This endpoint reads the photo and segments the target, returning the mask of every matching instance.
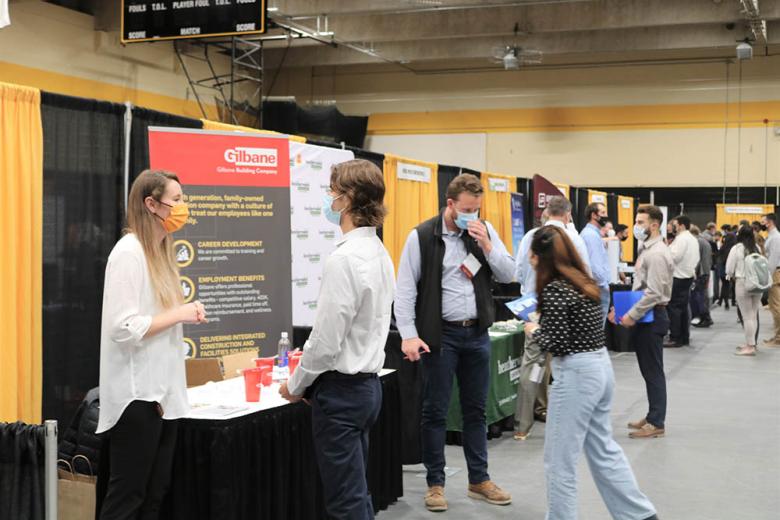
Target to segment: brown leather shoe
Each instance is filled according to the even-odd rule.
[[[780,340],[776,339],[772,338],[774,339],[768,339],[763,341],[763,345],[764,347],[773,348],[780,348]]]
[[[634,430],[639,430],[643,428],[647,423],[646,417],[642,419],[637,421],[631,422],[628,423],[628,428]]]
[[[476,485],[470,484],[468,488],[468,496],[473,499],[484,500],[493,505],[507,505],[511,503],[511,495],[508,493],[500,489],[496,484],[489,480]]]
[[[650,423],[646,423],[641,429],[634,431],[629,434],[629,437],[634,439],[645,438],[659,438],[665,436],[665,429],[656,427]]]
[[[430,486],[425,496],[425,505],[428,510],[434,512],[442,512],[447,510],[448,506],[444,494],[444,486]]]

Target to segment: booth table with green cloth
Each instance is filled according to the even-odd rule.
[[[506,324],[497,323],[489,332],[491,345],[490,379],[486,407],[487,424],[493,424],[515,414],[521,363],[524,351],[524,335],[522,322],[506,322]],[[447,421],[447,431],[462,431],[462,418],[457,380],[454,380]]]

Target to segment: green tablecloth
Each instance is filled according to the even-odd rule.
[[[520,367],[524,350],[524,336],[522,322],[510,331],[502,330],[495,327],[490,331],[491,348],[490,379],[486,407],[487,424],[492,424],[514,414],[516,407],[517,392],[520,375]],[[456,378],[453,383],[453,387],[447,419],[447,431],[462,431],[462,417],[459,399],[459,390]]]

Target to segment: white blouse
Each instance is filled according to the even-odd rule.
[[[162,406],[164,419],[176,419],[186,416],[190,410],[187,398],[182,325],[179,324],[152,337],[144,339],[154,316],[161,311],[155,297],[142,246],[134,234],[127,234],[116,244],[108,258],[105,277],[101,333],[100,382],[100,411],[96,434],[109,430],[116,424],[126,407],[134,400],[157,402]]]

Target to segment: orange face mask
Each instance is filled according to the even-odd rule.
[[[156,214],[154,215],[161,219],[161,224],[168,233],[173,233],[181,229],[185,224],[189,215],[189,210],[187,204],[182,202],[175,205],[171,205],[161,202],[163,204],[171,208],[170,215],[164,219]]]

